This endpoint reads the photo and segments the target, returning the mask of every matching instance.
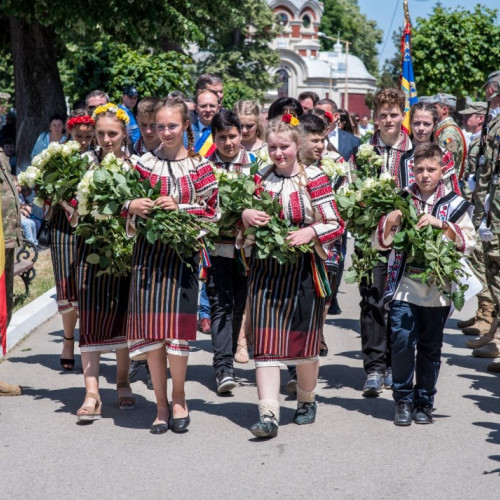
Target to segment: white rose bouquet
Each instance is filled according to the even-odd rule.
[[[37,196],[34,203],[42,206],[46,199],[50,201],[51,206],[57,205],[61,202],[73,199],[78,184],[89,167],[89,158],[80,156],[80,144],[74,140],[64,144],[53,142],[49,144],[48,148],[33,158],[32,165],[18,176],[19,185],[36,190]]]
[[[127,178],[131,170],[129,164],[110,152],[98,166],[86,172],[78,185],[76,196],[79,214],[83,217],[77,227],[76,233],[84,238],[86,243],[93,247],[93,252],[87,256],[87,262],[100,266],[99,274],[110,274],[120,276],[125,276],[130,273],[131,260],[133,247],[133,240],[127,237],[125,229],[125,219],[120,216],[121,209],[124,201],[130,198],[130,190],[127,184]]]

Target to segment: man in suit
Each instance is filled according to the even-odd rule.
[[[347,162],[353,153],[353,149],[361,144],[361,140],[352,134],[344,131],[338,128],[337,124],[339,117],[338,109],[336,103],[330,99],[326,98],[318,101],[315,107],[323,110],[331,114],[332,118],[332,123],[327,132],[328,134],[328,140],[341,155],[342,155]]]

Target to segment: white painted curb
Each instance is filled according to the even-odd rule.
[[[20,341],[35,329],[50,318],[57,313],[56,288],[54,287],[18,311],[13,314],[7,332],[7,353]],[[0,359],[4,358],[0,348]]]

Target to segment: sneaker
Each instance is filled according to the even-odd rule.
[[[294,416],[294,422],[299,425],[311,424],[314,423],[317,409],[317,404],[318,403],[314,402],[304,403],[300,403],[300,405],[297,409]]]
[[[220,394],[229,392],[237,386],[236,380],[235,382],[233,372],[226,370],[222,370],[216,373],[217,394]]]
[[[416,410],[415,411],[414,419],[416,424],[429,424],[433,422],[432,411],[432,406],[430,405],[424,405],[422,406],[417,406]]]
[[[391,389],[392,387],[393,381],[392,372],[392,368],[390,367],[388,367],[385,372],[383,381],[383,385],[385,389]]]
[[[380,372],[373,372],[368,374],[366,381],[363,388],[363,397],[377,397],[382,392],[383,376]]]
[[[278,424],[276,418],[272,415],[263,415],[258,422],[251,427],[250,431],[255,437],[262,438],[272,438],[277,436],[278,432]]]
[[[198,328],[203,334],[211,334],[211,322],[210,318],[203,318],[199,321]]]
[[[9,384],[6,382],[0,379],[0,396],[18,396],[22,394],[22,389],[19,385]]]

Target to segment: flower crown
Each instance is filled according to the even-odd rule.
[[[67,128],[71,130],[74,126],[82,124],[95,126],[95,122],[93,118],[90,116],[86,115],[84,116],[80,116],[74,117],[68,120],[67,123]]]
[[[283,114],[281,120],[282,121],[289,124],[290,126],[294,127],[298,125],[299,124],[299,120],[294,115],[290,114],[286,113],[288,114]]]
[[[97,107],[94,111],[92,117],[95,121],[98,114],[107,112],[111,112],[115,114],[118,119],[122,121],[127,125],[129,124],[129,118],[126,112],[113,103],[107,103]]]
[[[325,111],[325,116],[327,120],[328,120],[330,124],[333,122],[333,116],[331,112],[327,111]]]

